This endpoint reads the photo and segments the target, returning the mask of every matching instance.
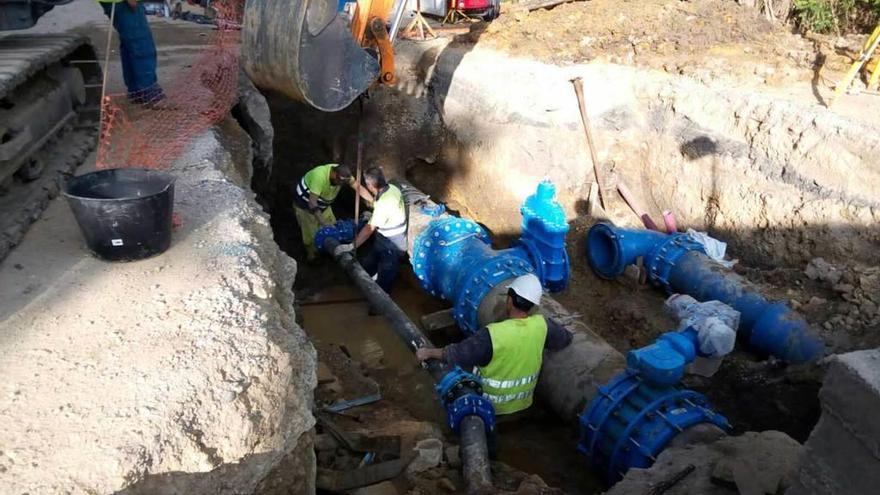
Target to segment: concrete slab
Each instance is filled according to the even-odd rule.
[[[314,493],[315,461],[312,445],[312,406],[315,383],[315,350],[294,320],[292,287],[296,264],[276,247],[269,224],[249,187],[253,157],[251,141],[234,120],[229,119],[199,135],[170,169],[176,176],[175,209],[182,221],[167,252],[151,259],[121,264],[106,263],[87,255],[76,223],[63,199],[56,199],[0,266],[0,469],[0,493],[178,494],[183,493]],[[160,81],[170,81],[186,67],[210,40],[210,26],[151,19],[159,49]],[[54,9],[32,32],[74,31],[88,34],[101,52],[109,23],[95,2],[80,1]],[[110,56],[110,92],[122,91],[118,55]],[[94,165],[93,155],[78,173]]]
[[[789,491],[789,495],[863,494],[876,493],[880,481],[880,420],[876,413],[880,408],[880,349],[871,349],[834,356],[820,392],[823,414],[805,445],[805,451],[797,485]]]
[[[820,394],[824,414],[833,415],[849,432],[855,441],[860,442],[880,462],[880,415],[867,413],[871,411],[880,411],[880,349],[872,349],[835,356],[824,381]],[[875,469],[880,469],[880,464],[876,464]]]

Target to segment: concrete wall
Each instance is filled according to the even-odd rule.
[[[823,413],[819,422],[806,443],[797,485],[787,492],[787,495],[876,494],[880,483],[880,378],[880,348],[839,355],[833,358],[820,393]]]

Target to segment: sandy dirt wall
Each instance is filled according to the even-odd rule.
[[[454,200],[466,211],[500,232],[518,232],[520,203],[542,177],[553,179],[572,220],[583,216],[592,173],[571,79],[583,77],[588,112],[592,121],[600,162],[609,187],[624,180],[659,221],[660,210],[673,209],[682,228],[706,229],[733,242],[736,256],[760,262],[802,266],[814,256],[877,263],[879,202],[874,191],[880,182],[880,167],[873,158],[880,150],[877,128],[814,106],[806,106],[748,91],[710,87],[689,79],[615,65],[595,64],[561,67],[507,56],[471,45],[437,43],[400,46],[401,74],[397,90],[377,94],[371,102],[381,145],[373,159],[386,162],[430,191]],[[614,191],[609,191],[609,211],[617,222],[635,225],[633,216]],[[427,132],[446,136],[428,147],[416,139]]]
[[[4,377],[0,400],[0,493],[313,493],[315,461],[312,445],[312,409],[316,359],[312,345],[294,320],[292,284],[297,266],[274,243],[267,218],[255,202],[249,188],[250,141],[233,121],[198,136],[187,154],[171,167],[177,178],[175,208],[183,223],[174,233],[171,248],[160,256],[132,263],[105,263],[87,255],[68,205],[56,199],[14,252],[0,266],[0,374]]]

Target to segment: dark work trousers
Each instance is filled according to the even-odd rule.
[[[490,459],[497,460],[500,448],[498,439],[499,433],[502,435],[506,433],[510,434],[515,431],[523,425],[531,421],[534,417],[533,408],[530,408],[510,414],[496,416],[496,427],[491,433],[487,434],[487,446]]]
[[[136,103],[150,103],[160,100],[164,95],[157,81],[157,52],[143,5],[139,2],[136,10],[132,10],[125,1],[116,4],[114,18],[114,25],[120,40],[119,50],[124,82],[128,91],[128,98]],[[101,2],[101,6],[109,19],[111,15],[112,3]]]
[[[404,254],[394,243],[379,233],[376,233],[371,245],[359,261],[366,272],[371,276],[377,275],[377,283],[386,293],[390,294],[393,284],[396,279],[399,269],[401,259]]]

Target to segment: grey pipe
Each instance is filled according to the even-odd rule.
[[[388,320],[392,329],[414,353],[419,347],[434,348],[433,344],[367,273],[356,260],[353,252],[348,251],[335,256],[335,260],[346,272],[374,308]],[[462,419],[460,442],[463,476],[469,493],[477,493],[491,486],[491,475],[484,421],[480,417],[471,415]],[[425,361],[424,366],[438,383],[448,371],[448,367],[438,360]],[[336,239],[329,237],[324,242],[324,250],[331,253],[340,245]]]
[[[574,422],[590,400],[596,395],[599,388],[625,369],[625,357],[591,330],[578,318],[549,296],[544,295],[539,310],[542,314],[563,324],[572,331],[573,337],[572,343],[561,351],[545,353],[540,377],[537,388],[538,395],[561,417],[568,421]],[[479,306],[478,317],[480,325],[486,325],[500,320],[506,317],[506,288],[514,280],[510,279],[500,283],[488,293]]]

